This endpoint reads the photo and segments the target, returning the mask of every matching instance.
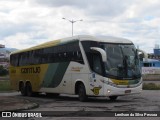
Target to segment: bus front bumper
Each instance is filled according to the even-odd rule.
[[[140,85],[136,87],[124,88],[120,87],[108,86],[108,85],[104,87],[104,96],[119,96],[128,95],[140,93],[142,92],[142,84],[140,84]]]

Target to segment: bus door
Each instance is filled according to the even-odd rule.
[[[103,75],[102,60],[100,53],[96,53],[98,52],[92,54],[92,56],[91,65],[90,63],[92,71],[90,75],[89,76],[90,82],[89,80],[90,84],[89,82],[90,86],[90,88],[94,95],[103,95],[103,88],[102,90],[103,86],[103,83],[101,81],[103,78],[102,73]]]

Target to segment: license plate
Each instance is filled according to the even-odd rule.
[[[131,90],[125,90],[125,94],[131,93]]]

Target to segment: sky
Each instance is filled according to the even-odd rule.
[[[112,36],[126,38],[130,40],[137,46],[141,49],[147,52],[152,53],[156,43],[157,44],[160,45],[160,10],[159,8],[160,4],[160,0],[0,0],[0,44],[3,44],[7,47],[21,49],[27,48],[35,45],[49,41],[72,36],[72,30],[71,23],[67,20],[79,20],[83,19],[83,21],[78,21],[74,23],[73,29],[74,35],[81,35],[104,36]],[[67,18],[65,20],[61,18]]]

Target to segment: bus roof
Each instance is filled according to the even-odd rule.
[[[35,46],[25,49],[16,51],[10,54],[22,53],[20,52],[25,52],[37,49],[39,49],[47,47],[56,46],[62,44],[63,44],[77,40],[82,41],[95,41],[99,42],[114,43],[122,43],[131,44],[133,43],[129,40],[122,38],[107,36],[103,36],[95,37],[88,35],[79,35],[71,37],[55,40],[54,40],[40,44],[40,45]]]

